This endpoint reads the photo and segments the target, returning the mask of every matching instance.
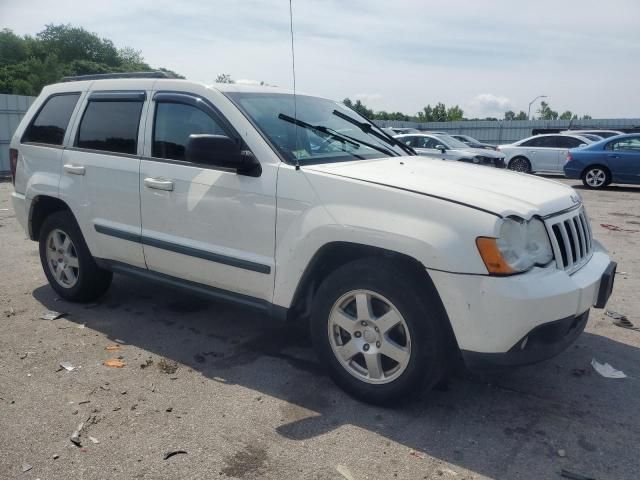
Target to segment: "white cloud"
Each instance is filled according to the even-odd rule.
[[[497,116],[501,117],[505,111],[512,109],[512,103],[509,98],[488,93],[477,94],[468,104],[469,111],[480,117],[485,116]]]

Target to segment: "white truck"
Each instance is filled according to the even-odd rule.
[[[581,198],[567,185],[518,173],[421,157],[339,102],[270,87],[200,84],[151,73],[80,77],[45,87],[20,124],[9,146],[15,191],[12,195],[16,216],[32,240],[38,241],[43,269],[56,294],[71,301],[93,301],[108,289],[114,272],[133,275],[257,309],[290,322],[308,322],[317,354],[336,382],[354,396],[372,403],[393,403],[439,381],[459,356],[471,367],[526,364],[551,357],[564,349],[583,332],[591,306],[603,308],[611,292],[616,266],[593,236]]]

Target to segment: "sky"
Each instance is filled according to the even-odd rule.
[[[640,74],[640,2],[636,0],[612,0],[596,2],[565,0],[497,0],[489,1],[467,0],[292,0],[297,91],[337,99],[359,99],[375,110],[400,111],[412,115],[430,103],[458,104],[468,117],[502,116],[505,110],[526,111],[530,100],[544,94],[552,108],[560,112],[567,110],[597,118],[640,117],[640,96],[637,91]],[[141,51],[149,65],[167,67],[193,80],[212,83],[217,75],[225,72],[240,82],[260,81],[292,89],[291,43],[288,0],[80,0],[0,0],[0,28],[9,28],[19,34],[34,35],[50,23],[70,23],[112,40],[119,47],[129,46]],[[532,107],[532,114],[539,106],[539,99]]]

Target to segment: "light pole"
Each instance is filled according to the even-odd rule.
[[[545,95],[540,95],[536,97],[529,103],[528,110],[527,119],[530,120],[530,112],[531,106],[534,102],[540,98],[547,98],[547,96]]]

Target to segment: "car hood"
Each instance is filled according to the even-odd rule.
[[[527,219],[535,215],[546,216],[573,207],[580,201],[576,192],[570,187],[558,182],[526,174],[484,167],[466,163],[445,161],[416,156],[409,157],[396,157],[340,163],[309,165],[303,169],[345,177],[378,185],[395,188],[444,199],[503,216],[515,215]]]

